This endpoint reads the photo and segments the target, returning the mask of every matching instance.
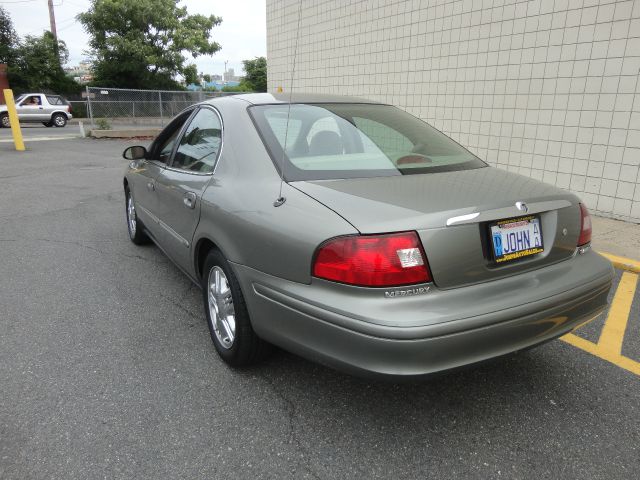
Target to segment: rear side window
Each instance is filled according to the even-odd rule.
[[[286,180],[311,180],[420,174],[447,171],[462,170],[485,167],[485,163],[448,137],[421,120],[392,106],[371,104],[297,104],[257,105],[248,109],[277,168],[283,167]]]
[[[206,108],[201,108],[193,118],[184,133],[177,148],[172,165],[172,167],[199,173],[208,173],[213,172],[222,141],[222,127],[219,116],[213,110]]]
[[[47,96],[46,98],[50,105],[65,105],[65,102],[58,96]]]

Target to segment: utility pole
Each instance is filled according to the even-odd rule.
[[[224,61],[224,63],[225,68],[224,69],[223,80],[223,85],[226,81],[227,77],[227,68],[228,60]]]
[[[54,9],[53,0],[48,0],[48,4],[50,24],[50,29],[52,34],[54,38],[54,50],[57,58],[59,59],[58,39],[57,34],[56,26]]]
[[[50,21],[50,29],[57,44],[57,35],[55,17],[53,2],[53,0],[48,0],[49,17]]]

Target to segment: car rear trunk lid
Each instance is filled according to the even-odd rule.
[[[369,234],[416,230],[421,238],[435,283],[439,288],[451,288],[488,281],[534,269],[569,258],[574,254],[580,230],[580,210],[576,196],[548,184],[492,167],[471,170],[402,176],[292,182],[292,185],[341,215],[363,234]],[[545,251],[534,255],[501,263],[495,261],[489,226],[498,221],[532,215],[539,218]],[[517,202],[526,204],[526,212],[515,207]]]

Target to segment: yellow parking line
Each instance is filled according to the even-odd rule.
[[[638,275],[627,272],[624,272],[619,283],[606,320],[598,342],[598,347],[612,354],[621,354],[623,340],[628,321],[633,299],[638,281]]]
[[[618,366],[640,376],[640,363],[621,355],[622,344],[629,318],[631,308],[640,275],[628,272],[624,272],[618,285],[604,326],[597,344],[570,333],[562,337],[561,340]]]
[[[611,261],[614,267],[627,271],[636,273],[640,273],[640,261],[635,260],[603,252],[597,252],[606,258]]]
[[[640,376],[640,363],[618,354],[618,355],[612,353],[606,350],[600,349],[598,345],[571,333],[561,337],[561,340],[571,345],[609,362],[634,374]]]

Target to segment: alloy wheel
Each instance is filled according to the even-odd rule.
[[[137,227],[137,223],[135,207],[131,195],[129,195],[127,199],[127,220],[129,231],[131,237],[135,237]]]
[[[215,334],[221,346],[229,350],[233,345],[236,332],[235,311],[233,303],[233,298],[228,279],[223,270],[219,266],[214,266],[210,271],[208,276],[207,291],[208,302],[210,318],[212,323]]]

